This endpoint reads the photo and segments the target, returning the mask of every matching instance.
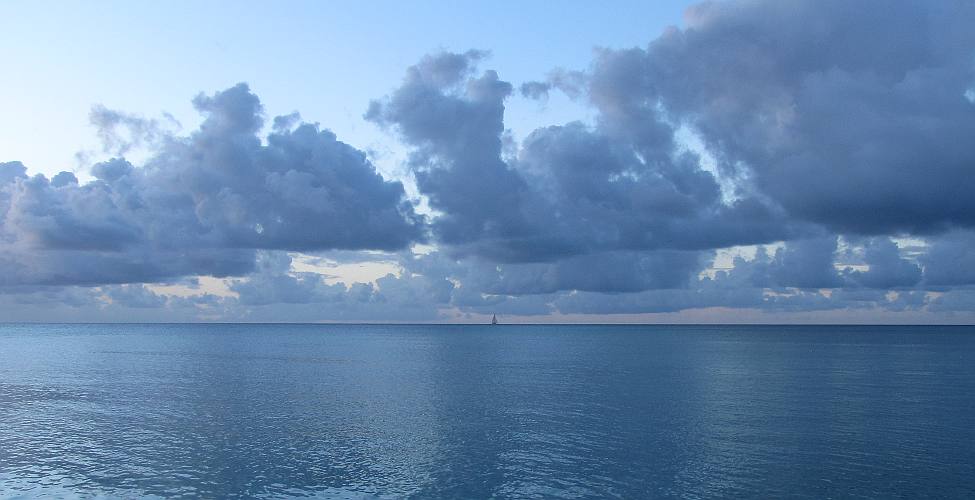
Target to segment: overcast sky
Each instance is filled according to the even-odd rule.
[[[678,2],[483,2],[286,2],[280,3],[4,2],[0,11],[0,321],[481,321],[495,313],[510,322],[635,322],[972,323],[975,319],[975,6],[971,2],[772,1]]]

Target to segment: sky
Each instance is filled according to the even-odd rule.
[[[3,2],[0,11],[0,321],[287,321],[480,322],[497,313],[505,322],[816,323],[975,323],[975,55],[975,7],[970,2],[798,1],[751,0],[711,2],[472,2]]]

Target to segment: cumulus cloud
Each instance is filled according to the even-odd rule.
[[[93,165],[89,183],[66,171],[51,178],[29,174],[20,162],[0,163],[0,292],[7,304],[58,302],[105,311],[166,309],[184,317],[266,320],[370,319],[433,320],[452,314],[640,314],[716,308],[785,312],[840,310],[947,313],[974,310],[975,228],[975,109],[970,96],[975,80],[975,7],[965,2],[827,2],[758,0],[702,3],[688,9],[684,26],[671,28],[641,48],[595,50],[591,65],[582,69],[537,68],[542,80],[513,85],[491,68],[488,52],[434,53],[407,68],[403,81],[369,104],[363,116],[409,148],[404,180],[382,178],[363,153],[295,113],[266,120],[261,103],[245,84],[192,100],[204,119],[199,128],[181,137],[164,122],[96,106],[90,117],[107,151],[118,157]],[[505,105],[514,93],[542,101],[556,90],[592,108],[593,119],[538,128],[517,141],[505,128]],[[295,270],[294,251],[346,261],[371,261],[370,250],[400,270],[370,282],[336,281],[320,273]],[[230,295],[163,296],[143,285],[199,275],[227,278]],[[136,166],[122,156],[135,147],[149,148],[149,157]],[[715,257],[731,250],[739,253],[726,268],[716,268]],[[422,202],[408,199],[403,182],[414,182]],[[424,252],[409,251],[416,242],[432,245]]]
[[[506,160],[502,153],[504,103],[513,88],[493,71],[476,72],[475,59],[453,53],[428,57],[408,70],[404,83],[385,99],[373,102],[365,118],[394,129],[413,149],[410,161],[420,192],[429,198],[431,207],[444,214],[432,222],[439,241],[462,253],[469,253],[509,262],[549,261],[601,252],[668,249],[694,250],[775,241],[792,231],[775,209],[758,198],[743,198],[725,204],[713,174],[702,168],[699,157],[677,147],[673,128],[654,110],[643,111],[633,127],[615,122],[593,128],[579,123],[537,129],[525,140],[514,159]],[[435,75],[452,74],[450,79]]]
[[[825,225],[836,231],[864,234],[931,233],[953,226],[971,226],[975,221],[973,198],[975,151],[969,144],[975,128],[975,108],[964,96],[974,80],[972,58],[975,36],[969,27],[975,18],[975,7],[965,2],[712,2],[689,8],[685,29],[672,29],[643,49],[601,52],[593,64],[590,97],[599,108],[629,117],[640,102],[658,105],[674,118],[693,126],[728,171],[747,170],[756,187],[796,218]]]
[[[927,285],[937,287],[967,285],[975,285],[975,231],[955,231],[933,239],[929,250],[921,256],[921,261],[924,266],[924,278]]]
[[[862,286],[880,289],[887,289],[912,287],[920,282],[922,277],[922,270],[919,264],[903,257],[898,246],[887,237],[878,237],[869,239],[864,249],[865,262],[868,267],[868,271],[854,271],[848,274],[850,278]]]
[[[73,174],[64,172],[49,180],[40,174],[27,178],[24,167],[17,162],[0,165],[0,240],[6,265],[0,268],[0,284],[94,284],[151,282],[187,275],[229,276],[246,274],[254,269],[255,250],[398,249],[423,239],[422,217],[416,214],[400,182],[383,180],[362,152],[337,140],[334,134],[314,124],[300,124],[295,129],[277,128],[262,140],[259,134],[264,122],[262,105],[245,84],[215,94],[198,96],[192,101],[205,118],[199,129],[185,137],[169,136],[140,167],[118,157],[92,166],[91,173],[95,180],[81,185]]]

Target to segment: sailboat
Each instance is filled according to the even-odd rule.
[[[498,321],[496,315],[495,313],[492,317],[491,325],[497,325],[498,323]]]

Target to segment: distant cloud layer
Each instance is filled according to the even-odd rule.
[[[671,28],[641,49],[598,49],[589,69],[537,68],[542,81],[511,83],[489,68],[485,51],[430,54],[408,69],[401,83],[371,103],[363,116],[408,148],[408,179],[383,179],[363,152],[341,142],[329,130],[302,122],[297,114],[272,118],[268,133],[262,105],[244,83],[192,101],[205,120],[185,137],[166,124],[95,106],[90,117],[112,159],[92,166],[94,180],[81,184],[73,173],[31,177],[19,162],[0,163],[0,310],[16,311],[26,319],[45,308],[71,318],[307,320],[431,320],[453,313],[556,314],[639,314],[722,308],[776,312],[867,311],[950,317],[975,312],[975,22],[975,6],[968,2],[786,2],[770,1],[704,3],[688,8],[684,28]],[[516,143],[505,130],[505,103],[512,98],[544,99],[558,91],[593,109],[595,120],[542,127]],[[294,252],[334,258],[342,250],[344,259],[393,262],[401,271],[368,283],[330,283],[322,273],[296,270]],[[165,294],[151,284],[178,284],[193,291],[197,276],[225,277],[226,293]],[[145,163],[134,165],[122,157],[136,146],[152,151]],[[403,182],[413,183],[428,210],[407,196]],[[430,245],[432,251],[413,253],[414,244]]]

